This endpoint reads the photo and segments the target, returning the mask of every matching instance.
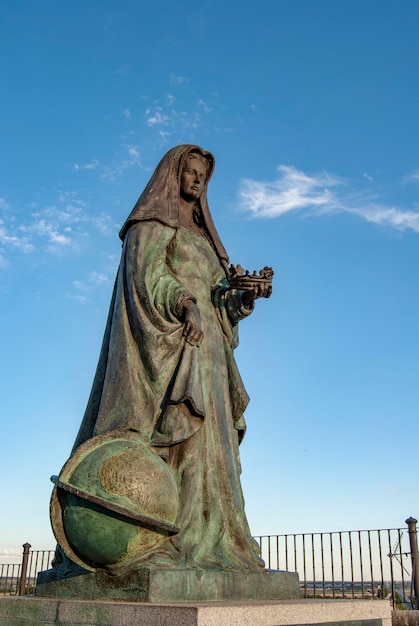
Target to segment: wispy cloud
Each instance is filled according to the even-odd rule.
[[[419,182],[419,170],[410,174],[405,177],[405,182]]]
[[[175,133],[183,133],[190,129],[196,129],[202,125],[202,116],[198,110],[192,111],[177,111],[169,105],[166,109],[161,106],[157,106],[152,109],[148,108],[145,113],[146,118],[146,122],[149,127],[162,127],[166,129],[166,132]],[[210,109],[208,108],[203,110],[207,113]]]
[[[76,172],[97,170],[97,173],[100,179],[107,182],[113,182],[119,177],[130,167],[141,166],[139,146],[131,143],[122,142],[119,146],[114,155],[114,164],[110,165],[102,163],[96,158],[85,164],[74,163],[71,168]],[[124,117],[130,120],[131,114],[127,108],[123,113]]]
[[[16,249],[24,253],[29,253],[33,251],[34,247],[27,236],[21,236],[13,235],[9,234],[2,220],[0,220],[0,246],[7,248],[11,248]]]
[[[200,107],[204,108],[203,109],[206,113],[210,113],[212,110],[210,106],[203,100],[202,99],[198,99],[197,103]]]
[[[82,291],[84,292],[88,290],[88,285],[84,282],[78,280],[74,280],[73,283],[73,285],[77,290]]]
[[[4,270],[8,267],[9,263],[8,259],[10,254],[18,252],[20,253],[27,254],[33,252],[34,247],[29,237],[14,228],[14,217],[12,213],[10,204],[4,199],[0,199],[0,210],[9,218],[7,226],[4,219],[0,218],[0,270]]]
[[[0,210],[7,211],[9,211],[11,208],[10,204],[7,202],[5,198],[0,198]]]
[[[157,107],[152,114],[150,110],[151,109],[147,109],[145,115],[146,113],[147,126],[161,125],[167,125],[170,120],[169,116],[163,113],[162,107]]]
[[[119,227],[109,214],[105,213],[101,213],[100,215],[92,216],[90,220],[92,224],[97,230],[104,235],[111,235],[118,231]]]
[[[204,122],[204,116],[210,114],[213,110],[211,104],[201,98],[192,97],[187,109],[181,109],[176,107],[176,97],[170,93],[165,96],[165,101],[155,101],[147,106],[145,113],[145,123],[150,128],[156,129],[160,137],[164,141],[168,136],[176,137],[181,136],[202,126]],[[182,82],[179,78],[177,85],[182,84]]]
[[[141,162],[139,146],[134,144],[121,143],[120,151],[118,151],[116,157],[120,159],[118,163],[112,166],[102,166],[102,172],[99,176],[100,179],[109,182],[114,182],[117,178],[123,174],[123,172],[129,168],[134,166],[141,167]]]
[[[71,245],[72,241],[70,236],[71,228],[68,221],[68,210],[58,211],[53,220],[51,218],[51,207],[43,211],[32,212],[29,208],[25,213],[24,221],[19,222],[19,211],[11,210],[10,204],[4,201],[0,207],[3,213],[3,218],[0,218],[0,268],[4,269],[8,266],[10,255],[18,253],[30,254],[40,247],[51,252],[56,252],[59,247]],[[67,224],[62,225],[63,218]]]
[[[291,166],[280,165],[278,169],[279,175],[278,179],[272,182],[257,181],[250,179],[242,179],[240,184],[239,195],[242,207],[257,217],[277,217],[293,210],[324,207],[336,209],[338,202],[332,189],[343,184],[341,180],[326,173],[321,174],[316,177],[311,177]]]
[[[38,248],[40,246],[50,253],[60,253],[65,248],[79,248],[79,237],[85,235],[86,226],[91,219],[86,212],[86,204],[78,198],[76,193],[68,191],[59,190],[55,195],[54,200],[46,206],[33,205],[28,217],[19,227],[20,231],[24,232]]]
[[[95,271],[92,271],[89,276],[89,279],[90,283],[97,285],[101,285],[110,283],[109,282],[109,277],[104,273],[99,273]]]
[[[22,555],[22,547],[17,547],[15,548],[4,548],[0,550],[0,560],[4,563],[16,563],[21,561]]]
[[[73,169],[76,171],[90,170],[94,170],[98,168],[99,166],[99,162],[97,159],[93,159],[92,161],[84,165],[76,163],[73,165]]]
[[[170,75],[170,79],[169,81],[171,85],[177,85],[175,86],[185,85],[189,83],[191,81],[187,78],[182,76],[174,75],[176,74],[172,74]]]
[[[419,233],[419,212],[386,205],[373,195],[363,192],[353,191],[345,180],[334,175],[324,172],[314,175],[309,175],[292,166],[280,165],[278,169],[278,177],[273,181],[259,181],[251,179],[241,179],[238,194],[241,209],[252,214],[255,218],[277,218],[287,213],[297,211],[313,215],[321,215],[334,212],[345,212],[354,214],[369,222],[393,228],[401,231],[409,229]]]
[[[376,224],[390,227],[400,231],[409,230],[419,233],[419,212],[406,210],[395,207],[387,207],[372,203],[370,206],[366,206],[359,209],[346,209],[349,211],[361,217],[367,221]]]
[[[12,253],[30,254],[36,251],[52,254],[62,254],[66,252],[79,250],[93,231],[98,231],[103,235],[116,234],[118,229],[111,216],[106,213],[95,214],[91,212],[85,202],[79,199],[75,192],[59,190],[54,193],[48,204],[42,206],[39,202],[21,206],[12,207],[10,203],[3,199],[0,203],[0,269],[8,267],[8,260]]]
[[[89,300],[90,299],[86,297],[76,293],[77,294],[67,294],[67,297],[78,301],[82,303],[88,302]]]
[[[170,132],[166,131],[159,130],[159,136],[162,141],[163,144],[167,143],[169,138],[171,134]]]
[[[91,271],[84,280],[74,280],[72,284],[75,291],[67,293],[67,298],[74,299],[82,303],[89,301],[89,295],[94,289],[99,287],[108,286],[110,282],[110,279],[108,273],[104,271],[100,272],[95,271]]]
[[[68,246],[72,244],[71,229],[70,227],[65,228],[65,235],[58,225],[55,225],[45,219],[39,219],[31,228],[32,232],[36,232],[40,235],[45,237],[51,244],[49,247],[50,251],[56,250],[58,246]]]

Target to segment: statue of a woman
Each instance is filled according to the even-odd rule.
[[[239,444],[245,432],[244,411],[249,400],[232,354],[237,344],[237,323],[252,312],[255,298],[270,296],[270,289],[262,280],[260,288],[232,289],[228,281],[228,257],[215,228],[208,208],[206,191],[214,166],[213,155],[194,145],[181,145],[170,150],[163,158],[120,232],[123,248],[98,367],[88,405],[73,451],[91,437],[116,430],[134,431],[164,459],[173,472],[179,493],[180,503],[176,525],[181,532],[169,538],[154,551],[139,558],[139,563],[159,566],[238,570],[260,570],[264,565],[247,523],[240,481]]]

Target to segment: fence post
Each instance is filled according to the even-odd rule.
[[[416,528],[417,520],[413,516],[404,521],[408,526],[409,539],[410,543],[411,554],[412,564],[412,578],[414,593],[414,600],[412,603],[412,609],[419,609],[419,556],[418,551],[417,532]]]
[[[23,554],[21,570],[21,575],[19,584],[19,588],[18,595],[20,596],[25,595],[26,580],[27,576],[27,571],[29,555],[29,551],[32,544],[27,543],[23,544]]]

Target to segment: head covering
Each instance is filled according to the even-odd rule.
[[[185,144],[174,147],[168,151],[161,160],[144,190],[120,231],[119,236],[123,241],[129,228],[134,224],[140,221],[151,220],[156,220],[175,228],[179,227],[180,213],[179,203],[180,193],[180,181],[185,161],[190,154],[197,153],[208,162],[208,172],[204,188],[200,198],[197,202],[199,206],[205,227],[212,241],[215,250],[221,261],[228,264],[228,256],[221,242],[210,213],[207,200],[207,187],[215,165],[215,160],[212,154],[195,145]]]

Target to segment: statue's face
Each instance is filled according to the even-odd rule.
[[[180,194],[186,201],[191,202],[195,201],[200,198],[204,188],[207,174],[205,166],[199,159],[191,158],[186,160],[181,176],[180,187]]]

